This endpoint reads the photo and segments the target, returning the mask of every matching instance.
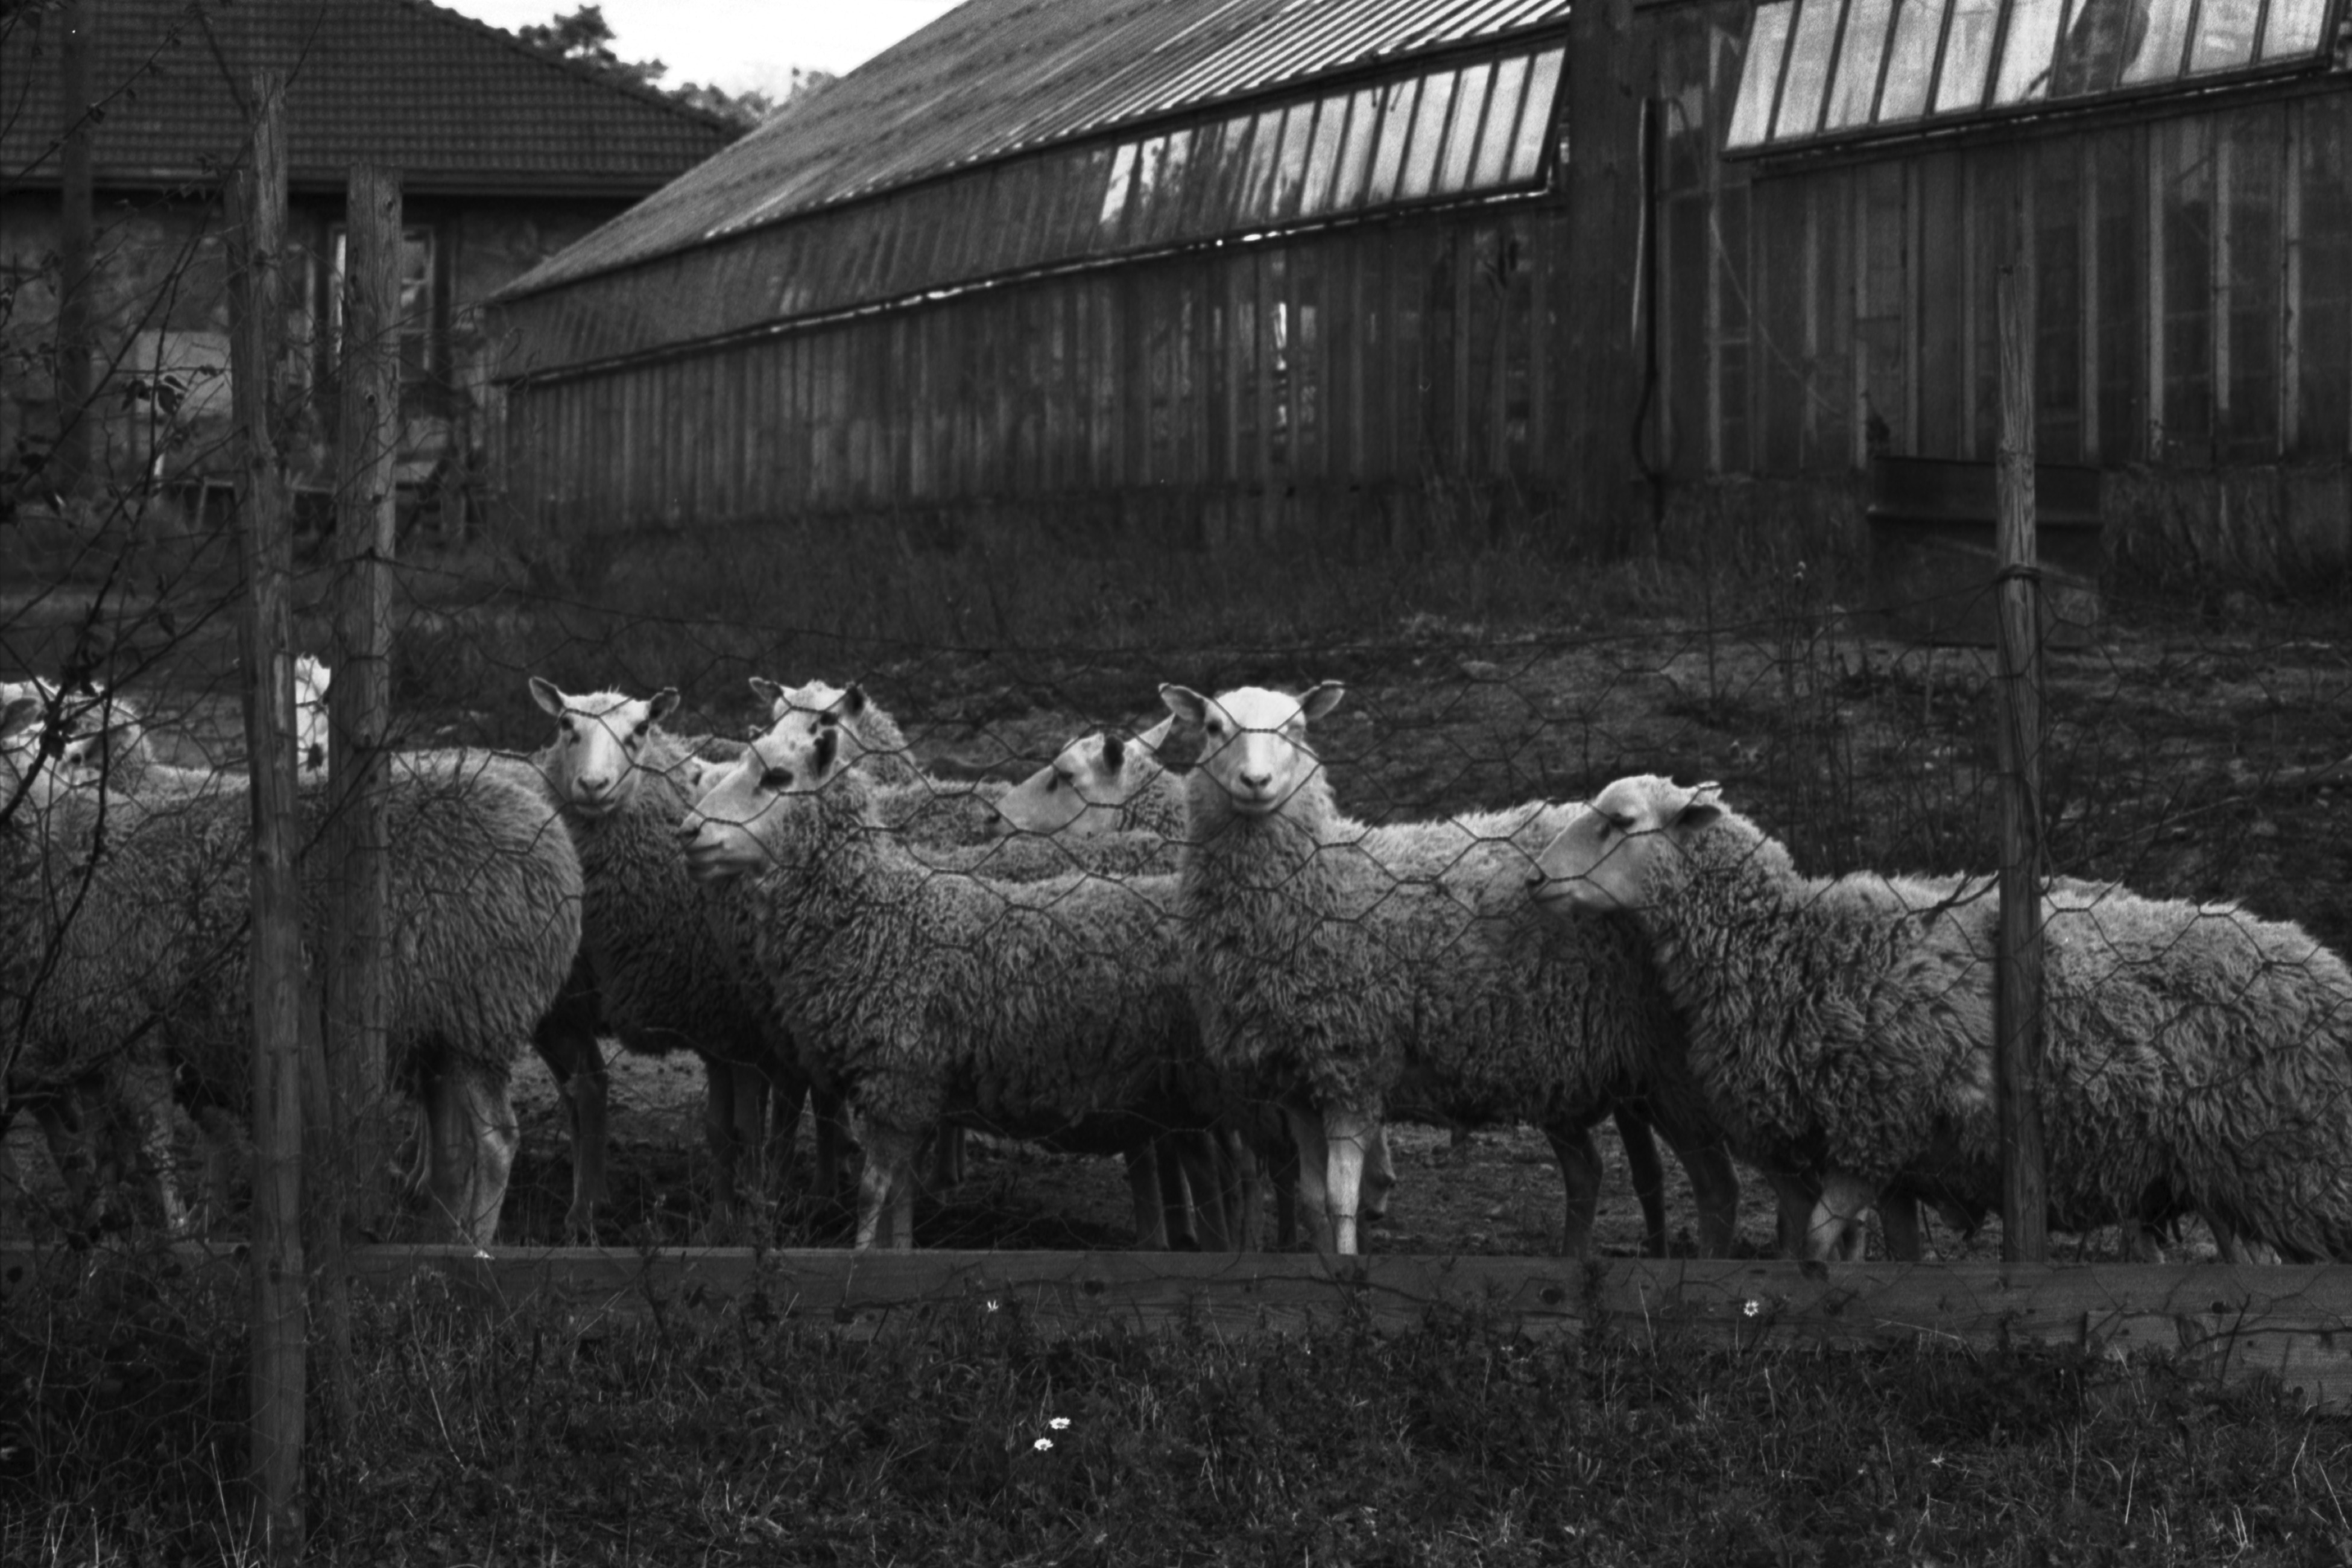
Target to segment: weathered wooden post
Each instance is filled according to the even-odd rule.
[[[333,1232],[332,1252],[319,1259],[322,1336],[334,1365],[329,1405],[340,1439],[349,1439],[356,1411],[350,1376],[349,1286],[340,1246],[353,1236],[382,1236],[391,1205],[386,1179],[391,1123],[385,1090],[389,957],[387,838],[383,782],[384,740],[389,726],[390,567],[394,541],[394,461],[400,425],[396,313],[402,219],[400,178],[395,171],[359,164],[349,171],[341,321],[332,679],[329,691],[330,816],[324,844],[330,895],[326,947],[326,1050],[331,1145],[320,1173],[336,1189],[331,1204],[319,1205],[322,1231]]]
[[[1998,759],[2000,774],[2000,946],[1996,960],[1995,1078],[2002,1154],[2003,1259],[2041,1262],[2046,1256],[2046,1182],[2039,1089],[2042,1047],[2042,842],[2040,815],[2041,637],[2034,486],[2035,428],[2032,274],[2021,259],[2000,270],[1998,281],[2000,436],[1997,464]]]
[[[287,151],[282,75],[266,70],[253,74],[249,158],[235,177],[232,366],[240,474],[240,511],[247,613],[241,617],[244,714],[251,777],[250,976],[255,1031],[252,1130],[255,1145],[250,1259],[254,1290],[250,1348],[250,1455],[256,1544],[268,1560],[291,1563],[301,1554],[304,1528],[300,1479],[305,1415],[306,1269],[300,1226],[302,1049],[305,1002],[295,809],[289,518],[274,426],[284,323],[281,265],[287,207]]]
[[[92,110],[91,62],[96,0],[68,0],[59,14],[63,35],[58,54],[61,110],[59,258],[55,384],[58,425],[58,440],[49,462],[52,489],[69,498],[81,490],[90,468],[98,415],[93,383],[94,188],[91,144],[97,123]]]

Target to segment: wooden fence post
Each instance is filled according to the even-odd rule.
[[[2041,1262],[2047,1255],[2046,1182],[2039,1089],[2042,1048],[2042,849],[2038,768],[2041,736],[2041,636],[2034,484],[2035,429],[2032,274],[2022,259],[2002,268],[1998,279],[2000,436],[1997,465],[1998,759],[2000,774],[2000,948],[1996,958],[1995,1076],[2002,1158],[2003,1259]]]
[[[386,1179],[391,1123],[386,1089],[389,942],[383,750],[389,723],[390,566],[394,546],[394,461],[399,433],[398,281],[403,203],[396,172],[357,164],[349,173],[341,319],[333,659],[329,698],[330,812],[324,841],[330,889],[326,953],[326,1047],[332,1145],[320,1173],[336,1191],[320,1211],[333,1251],[319,1259],[322,1338],[332,1365],[329,1403],[339,1440],[349,1439],[356,1411],[350,1379],[349,1288],[340,1247],[357,1235],[381,1238],[392,1206]]]
[[[250,1343],[250,1456],[256,1544],[267,1561],[298,1561],[305,1532],[300,1479],[305,1415],[305,1258],[300,1230],[302,1048],[305,1001],[294,791],[289,518],[274,426],[285,324],[281,268],[287,205],[287,154],[283,77],[267,69],[253,75],[249,158],[235,177],[232,367],[241,479],[240,507],[246,605],[241,619],[244,709],[251,784],[250,974],[255,1036],[252,1131],[255,1149],[250,1258],[254,1296]]]

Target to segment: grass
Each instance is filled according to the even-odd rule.
[[[487,1313],[427,1279],[364,1309],[357,1337],[359,1418],[351,1439],[311,1446],[313,1561],[380,1564],[679,1563],[2324,1563],[2352,1552],[2352,1420],[2307,1415],[2263,1385],[2213,1386],[2171,1366],[2024,1352],[1720,1351],[1693,1341],[1613,1336],[1537,1343],[1473,1317],[1443,1317],[1391,1338],[1337,1324],[1298,1338],[1104,1332],[1048,1341],[1012,1310],[957,1304],[861,1340],[776,1315],[760,1300],[630,1321]],[[19,1289],[8,1317],[10,1375],[43,1374],[9,1402],[0,1455],[0,1560],[43,1564],[234,1560],[240,1363],[215,1287],[179,1279],[93,1316],[65,1296]]]

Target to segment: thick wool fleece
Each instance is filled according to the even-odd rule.
[[[1683,1047],[1680,1027],[1633,931],[1614,921],[1544,921],[1524,896],[1534,853],[1580,807],[1536,805],[1442,821],[1370,829],[1337,813],[1319,771],[1271,815],[1235,815],[1215,778],[1197,768],[1190,774],[1181,904],[1189,947],[1191,988],[1208,1058],[1235,1095],[1261,1102],[1307,1091],[1318,1102],[1377,1110],[1389,1100],[1471,1124],[1511,1121],[1583,1129],[1627,1095],[1651,1093],[1661,1120],[1708,1141],[1694,1088],[1675,1076]]]
[[[947,1118],[1007,1134],[1104,1152],[1122,1151],[1158,1131],[1204,1125],[1190,1079],[1198,1068],[1198,1042],[1182,987],[1181,950],[1171,921],[1177,889],[1172,877],[1120,879],[1087,872],[1027,882],[947,873],[923,864],[879,824],[871,782],[851,770],[812,792],[782,795],[756,828],[772,863],[739,891],[777,1015],[793,1030],[810,1067],[880,1127],[918,1134]]]
[[[909,841],[908,852],[924,865],[942,869],[1012,880],[1034,880],[1077,871],[1120,877],[1173,875],[1179,868],[1175,843],[1155,833],[1113,832],[1083,837],[1066,833],[1035,835],[1016,833],[974,844],[931,845]]]
[[[1646,858],[1636,919],[1652,939],[1661,973],[1691,1022],[1691,1063],[1738,1152],[1769,1167],[1847,1173],[1984,1211],[2000,1207],[1999,1137],[1991,1076],[1997,900],[1987,879],[1799,876],[1782,846],[1729,811]],[[2065,1230],[2126,1222],[2175,1199],[2293,1258],[2352,1258],[2352,974],[2296,926],[2258,920],[2234,906],[2153,900],[2098,884],[2059,883],[2045,902],[2043,1125],[2052,1221]]]
[[[241,779],[200,793],[132,799],[79,791],[59,800],[47,819],[12,825],[5,837],[5,1008],[26,1024],[13,1077],[110,1088],[168,1063],[186,1090],[241,1111],[250,1093],[250,1007],[245,930],[249,911],[250,804]],[[395,933],[390,973],[391,1067],[411,1093],[424,1077],[455,1068],[503,1085],[516,1054],[564,981],[579,942],[582,874],[571,843],[530,793],[478,769],[404,762],[388,777],[389,927]],[[313,930],[325,928],[326,858],[305,857],[304,915]],[[301,840],[316,842],[329,805],[322,790],[298,795]]]
[[[679,849],[677,830],[702,778],[689,744],[656,728],[644,740],[627,803],[604,816],[584,816],[566,805],[562,816],[577,847],[584,884],[582,931],[604,1018],[627,1050],[659,1056],[684,1047],[710,1059],[754,1068],[788,1067],[792,1047],[772,1026],[742,970],[724,900],[693,882]]]

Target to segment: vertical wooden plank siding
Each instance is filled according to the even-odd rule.
[[[1965,455],[1963,426],[1968,359],[1962,351],[1969,335],[1964,310],[1966,270],[1962,246],[1960,167],[1957,154],[1944,153],[1924,159],[1919,165],[1919,328],[1916,340],[1918,398],[1917,453],[1924,456],[1951,458]]]
[[[2036,319],[2030,324],[2033,359],[2036,455],[2039,461],[2076,462],[2084,456],[2082,389],[2083,336],[2086,316],[2082,287],[2082,246],[2081,143],[2070,140],[2037,146],[2026,167],[2033,195],[2030,256],[2033,265],[2032,290]]]
[[[2229,151],[2229,179],[2221,187],[2220,285],[2227,300],[2219,327],[2226,353],[2220,437],[2224,458],[2257,461],[2273,458],[2280,449],[2279,390],[2284,367],[2280,349],[2285,301],[2282,260],[2288,254],[2282,205],[2285,115],[2281,105],[2263,105],[2234,111],[2221,122]]]
[[[2293,455],[2337,459],[2352,453],[2352,184],[2345,176],[2352,163],[2352,93],[2303,102],[2295,178],[2301,195],[2300,294],[2294,302],[2298,439]]]

